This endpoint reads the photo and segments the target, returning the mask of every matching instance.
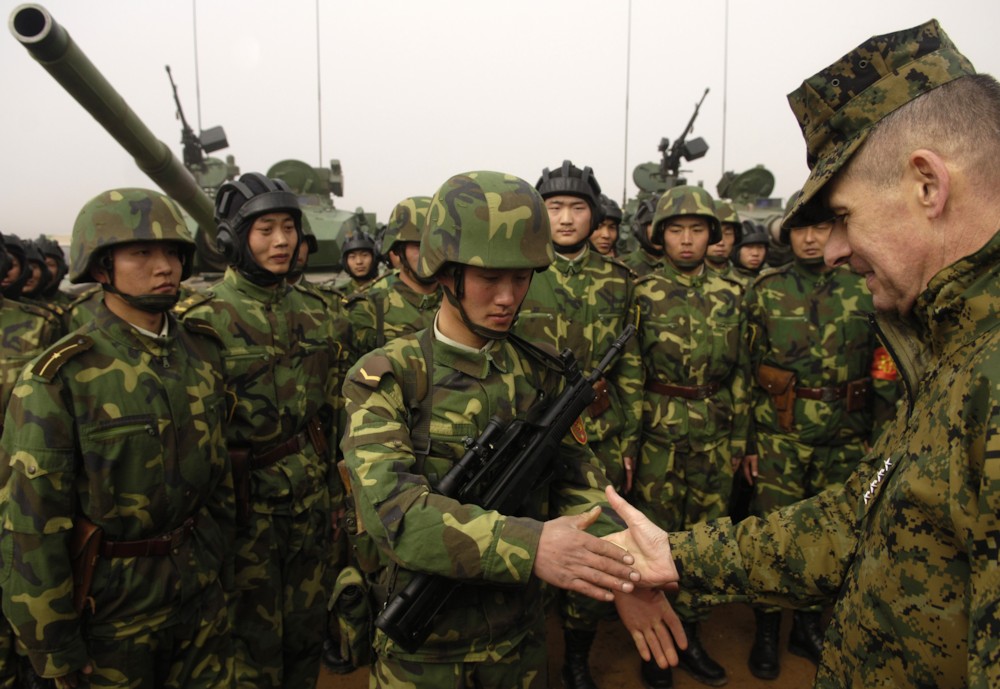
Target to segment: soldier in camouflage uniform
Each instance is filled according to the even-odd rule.
[[[593,523],[592,507],[608,481],[583,439],[566,438],[556,473],[526,497],[523,515],[505,515],[433,493],[430,489],[465,451],[464,438],[478,436],[494,414],[506,420],[524,417],[540,399],[557,393],[561,378],[546,355],[508,334],[535,271],[544,270],[552,260],[548,215],[539,194],[522,179],[496,172],[472,172],[451,177],[433,198],[422,234],[419,275],[438,279],[446,295],[432,328],[393,340],[358,361],[343,386],[351,423],[343,448],[365,537],[378,547],[378,563],[371,575],[377,608],[394,591],[403,589],[417,570],[453,578],[458,589],[434,619],[431,634],[417,652],[406,652],[379,629],[374,640],[377,660],[372,672],[372,687],[440,687],[444,686],[544,688],[548,687],[542,581],[609,601],[611,595],[592,586],[613,590],[616,601],[624,596],[620,580],[629,574],[618,553],[590,551],[596,539],[581,530],[591,524],[596,534],[619,528],[606,514]],[[571,515],[559,519],[538,521],[548,515]],[[584,559],[591,567],[578,569]]]
[[[417,196],[405,199],[395,206],[390,217],[386,231],[387,242],[384,246],[384,253],[396,255],[400,261],[400,270],[390,279],[383,277],[371,284],[369,288],[349,299],[347,310],[352,332],[352,348],[356,359],[396,337],[418,331],[430,326],[441,300],[442,292],[436,280],[420,277],[416,271],[420,245],[420,232],[430,204],[430,197]]]
[[[663,528],[681,529],[725,515],[732,482],[732,461],[744,455],[748,426],[748,370],[745,345],[746,325],[742,287],[704,266],[706,247],[721,240],[721,231],[711,195],[700,187],[680,186],[666,191],[660,198],[653,221],[653,241],[665,247],[666,263],[662,271],[638,279],[635,291],[640,313],[639,341],[645,370],[642,445],[636,476],[636,504]],[[697,623],[708,615],[697,604],[678,604],[678,613],[685,624],[689,646],[681,655],[681,667],[701,682],[714,685],[726,683],[726,671],[708,655],[698,640]],[[655,688],[671,686],[671,674],[646,661],[641,669],[646,683]]]
[[[334,287],[343,293],[350,295],[362,290],[378,277],[379,263],[374,239],[364,230],[357,229],[350,232],[345,238],[342,248],[342,268],[345,274],[334,282]]]
[[[24,286],[30,277],[30,272],[27,267],[27,258],[24,240],[13,234],[8,233],[3,236],[5,249],[9,259],[8,269],[0,283],[3,296],[17,300],[21,299]]]
[[[740,217],[730,201],[716,201],[716,213],[721,226],[721,240],[709,246],[705,256],[705,265],[709,268],[726,277],[731,277],[732,267],[730,260],[733,248],[740,238],[742,229]]]
[[[628,268],[615,259],[600,254],[590,248],[589,239],[601,222],[600,187],[589,166],[579,169],[567,160],[559,168],[544,170],[536,186],[544,201],[549,215],[555,260],[534,278],[522,305],[514,332],[532,343],[549,345],[555,352],[570,348],[583,370],[591,370],[626,326],[635,320],[632,276]],[[606,377],[600,382],[596,399],[582,416],[589,446],[603,466],[608,479],[618,490],[629,491],[638,447],[641,410],[641,365],[636,338],[632,338]],[[561,594],[559,607],[565,625],[566,661],[562,677],[568,688],[593,686],[588,667],[589,650],[595,636],[598,620],[611,614],[610,606],[597,604],[572,594]]]
[[[621,207],[612,199],[601,193],[600,198],[601,212],[601,222],[592,234],[589,241],[592,249],[598,253],[614,258],[618,257],[617,243],[619,238],[619,227],[623,218]]]
[[[328,568],[332,514],[342,499],[339,478],[331,463],[330,447],[337,436],[335,415],[340,347],[327,303],[311,291],[287,285],[284,278],[302,240],[301,213],[296,197],[284,183],[254,172],[221,186],[215,202],[220,246],[229,264],[222,281],[187,304],[183,319],[205,319],[219,332],[224,344],[226,382],[234,399],[226,439],[232,462],[237,497],[236,576],[232,609],[238,686],[313,689],[318,675],[329,591]]]
[[[35,306],[6,299],[0,295],[0,375],[0,419],[2,419],[12,391],[26,363],[39,354],[59,337],[60,329],[52,314]],[[18,669],[14,649],[14,635],[5,617],[0,616],[0,689],[12,689],[15,685]],[[10,263],[2,238],[0,238],[0,274],[6,274]]]
[[[768,234],[764,226],[749,220],[745,220],[741,224],[738,240],[734,243],[732,255],[733,269],[728,276],[738,281],[747,289],[752,285],[764,266],[770,242]]]
[[[120,189],[99,194],[84,207],[73,226],[70,282],[97,279],[108,296],[92,324],[62,339],[28,365],[11,397],[0,447],[0,481],[5,499],[0,503],[3,609],[40,676],[59,679],[63,686],[208,688],[232,686],[233,659],[225,590],[232,585],[233,488],[224,444],[225,402],[220,343],[211,327],[194,321],[181,325],[168,312],[176,301],[180,280],[190,272],[195,246],[178,208],[162,194],[141,189]]]
[[[872,38],[808,80],[788,97],[806,138],[811,173],[798,203],[788,208],[787,226],[799,224],[820,205],[836,216],[825,254],[828,264],[846,264],[865,277],[879,315],[876,322],[905,382],[906,402],[843,486],[735,526],[723,520],[668,537],[619,504],[634,526],[621,541],[652,560],[643,570],[643,581],[652,584],[670,578],[675,563],[683,586],[724,599],[789,604],[832,602],[834,606],[815,683],[818,689],[914,687],[989,689],[1000,686],[1000,433],[1000,230],[1000,174],[995,163],[1000,157],[1000,84],[992,76],[978,74],[934,20],[916,27]]]
[[[888,357],[867,320],[872,309],[871,295],[861,278],[844,266],[832,269],[824,263],[823,252],[833,227],[832,218],[799,218],[795,226],[782,229],[782,242],[791,246],[795,260],[758,278],[748,296],[751,369],[755,377],[751,399],[755,450],[744,457],[744,479],[757,486],[750,513],[760,516],[843,483],[868,450],[874,435],[874,415],[873,375],[889,379],[891,373],[872,366],[877,357]],[[754,609],[758,630],[748,663],[752,673],[762,679],[774,679],[780,674],[777,639],[781,618],[780,607]],[[822,650],[821,605],[796,610],[788,650],[817,664]]]
[[[73,299],[70,295],[61,290],[61,283],[68,273],[68,268],[63,251],[55,239],[42,235],[36,240],[36,244],[43,255],[46,266],[52,278],[50,283],[43,293],[44,298],[48,301],[65,309]]]
[[[632,221],[633,235],[637,241],[639,247],[622,257],[622,261],[638,278],[661,270],[664,264],[663,246],[654,245],[651,239],[652,233],[652,221],[659,197],[654,195],[639,204]]]

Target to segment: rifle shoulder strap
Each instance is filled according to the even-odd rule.
[[[426,376],[420,379],[412,369],[403,372],[403,390],[405,401],[415,422],[410,431],[411,441],[416,461],[415,469],[417,474],[422,474],[425,460],[430,451],[430,427],[433,399],[433,334],[432,327],[428,327],[419,334],[418,339],[423,357]]]
[[[561,375],[565,373],[562,362],[554,351],[549,348],[540,346],[528,341],[522,337],[511,332],[506,336],[515,347],[519,349],[546,368],[554,371]]]
[[[385,323],[384,319],[385,315],[382,295],[374,294],[371,299],[375,312],[376,334],[376,346],[380,348],[383,347],[386,341],[384,327]]]

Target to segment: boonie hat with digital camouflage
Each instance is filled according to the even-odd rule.
[[[811,171],[799,197],[786,211],[783,226],[794,226],[797,216],[807,206],[821,202],[820,190],[863,144],[874,125],[903,105],[936,88],[957,78],[975,74],[974,66],[958,50],[935,19],[920,26],[870,38],[827,68],[806,80],[797,90],[788,95],[789,102],[802,130],[807,146],[807,163]]]

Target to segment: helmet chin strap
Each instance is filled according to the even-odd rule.
[[[825,264],[825,259],[822,255],[818,257],[802,258],[795,257],[801,265],[812,267],[821,266]]]
[[[476,324],[471,321],[461,303],[461,299],[463,295],[464,270],[459,266],[454,270],[455,282],[455,292],[442,283],[443,292],[450,303],[457,309],[464,324],[471,332],[488,340],[501,340],[506,338],[510,330],[501,331],[487,328],[481,325]]]
[[[562,255],[570,255],[578,253],[582,250],[589,240],[589,234],[588,237],[581,241],[570,245],[560,245],[553,242],[553,251]]]
[[[430,286],[436,284],[436,278],[432,277],[427,278],[419,276],[410,263],[406,258],[405,251],[401,252],[393,249],[394,252],[400,260],[400,264],[401,270],[418,283],[425,286]]]
[[[110,283],[102,283],[102,289],[107,292],[117,295],[132,306],[146,312],[159,314],[167,312],[175,306],[179,299],[179,291],[172,294],[153,294],[136,296],[123,293]]]

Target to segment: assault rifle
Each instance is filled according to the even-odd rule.
[[[635,326],[629,324],[588,376],[583,376],[571,351],[566,349],[559,355],[567,381],[566,387],[550,404],[537,422],[516,419],[507,423],[494,416],[478,437],[465,439],[466,451],[434,488],[439,494],[509,515],[517,513],[526,497],[549,470],[562,440],[573,424],[595,398],[594,384],[599,381],[635,332]],[[408,652],[415,652],[429,635],[433,619],[455,588],[455,582],[444,577],[421,572],[414,575],[405,588],[389,599],[374,624]]]

